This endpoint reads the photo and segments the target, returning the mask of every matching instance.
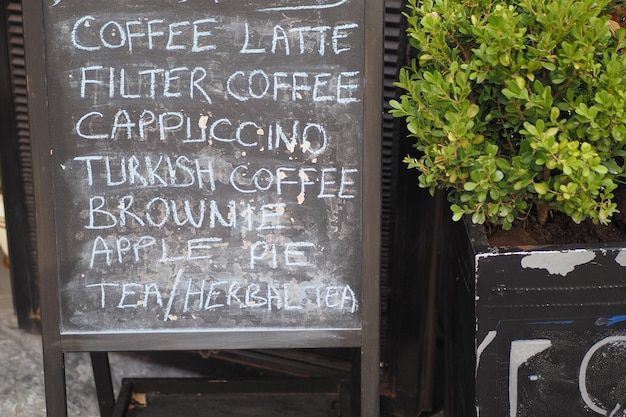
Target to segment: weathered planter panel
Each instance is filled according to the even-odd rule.
[[[472,356],[475,411],[470,409],[469,401],[453,400],[453,415],[467,416],[473,413],[481,417],[504,416],[516,417],[569,416],[624,416],[626,412],[626,249],[619,245],[598,245],[587,247],[546,247],[506,251],[491,249],[472,226],[466,239],[473,252],[466,257],[471,258],[472,271],[458,269],[452,292],[465,310],[456,312],[474,317]],[[450,344],[451,356],[464,354],[470,343]],[[450,374],[469,378],[468,371],[461,369],[463,363],[457,362]],[[460,320],[458,326],[469,326],[469,321]],[[468,303],[468,297],[474,297],[473,303]]]

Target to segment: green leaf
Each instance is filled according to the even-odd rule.
[[[473,118],[479,113],[480,109],[481,108],[477,105],[475,104],[471,104],[466,113],[467,117],[471,119],[472,118]]]
[[[547,129],[544,134],[545,135],[549,137],[555,137],[559,130],[557,127],[553,127],[548,129]]]
[[[453,221],[457,221],[461,220],[464,214],[465,214],[463,209],[457,205],[456,204],[452,204],[451,206],[451,210],[453,213],[453,218],[452,216]]]
[[[473,182],[466,182],[463,186],[466,191],[472,191],[476,189],[478,185],[477,183]]]
[[[546,183],[533,183],[535,191],[540,195],[544,195],[547,194],[549,189]]]
[[[559,117],[561,112],[557,107],[552,107],[550,110],[550,119],[552,123],[557,123]]]
[[[597,165],[590,168],[594,171],[600,174],[606,175],[609,171],[607,167],[601,165]]]
[[[504,179],[504,175],[502,171],[496,170],[492,175],[492,181],[497,182],[499,182],[503,180]]]
[[[481,212],[477,212],[472,215],[472,222],[476,224],[484,224],[486,218],[485,214]]]

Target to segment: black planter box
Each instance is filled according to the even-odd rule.
[[[481,226],[450,222],[444,225],[446,243],[442,251],[441,269],[447,286],[446,347],[447,371],[446,416],[461,417],[535,417],[626,416],[626,249],[623,244],[583,246],[547,246],[506,250],[489,248]]]

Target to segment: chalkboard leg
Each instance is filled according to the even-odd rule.
[[[111,417],[115,406],[115,401],[109,359],[107,352],[90,352],[91,360],[100,411],[101,417]]]
[[[60,348],[60,344],[51,344],[43,343],[44,369],[44,377],[46,401],[47,417],[67,417],[67,404],[64,355]]]
[[[339,384],[339,394],[338,415],[342,417],[351,417],[354,409],[354,405],[352,402],[354,387],[353,381],[347,380],[342,380]]]
[[[369,345],[365,345],[361,348],[360,375],[360,389],[361,417],[379,417],[380,413],[380,397],[379,364],[378,345],[370,343]]]
[[[134,383],[131,381],[123,378],[121,385],[120,391],[117,402],[113,411],[110,417],[126,417],[128,411],[132,396],[134,387]]]
[[[361,351],[357,348],[352,348],[350,356],[351,364],[349,393],[349,403],[350,417],[359,417],[361,408],[361,396],[362,392],[361,387],[361,373],[362,369],[361,356]]]

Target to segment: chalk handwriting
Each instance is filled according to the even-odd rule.
[[[315,249],[315,244],[311,242],[289,242],[284,245],[284,248],[279,248],[277,244],[271,244],[265,241],[258,241],[251,245],[250,250],[250,269],[254,269],[259,262],[264,261],[272,268],[278,268],[279,264],[278,257],[278,251],[281,250],[283,251],[285,266],[297,266],[304,267],[312,265],[308,262],[307,251]]]
[[[288,11],[311,10],[316,10],[332,8],[338,7],[348,2],[348,0],[340,0],[333,3],[321,4],[305,4],[290,6],[279,6],[277,7],[261,8],[257,10],[261,11]]]
[[[267,46],[260,47],[262,40],[253,40],[248,22],[244,22],[244,40],[241,48],[240,53],[245,54],[264,54],[269,52],[272,54],[283,54],[287,56],[294,54],[301,55],[312,53],[322,56],[326,55],[329,48],[332,54],[337,55],[350,51],[352,49],[350,45],[347,41],[352,31],[358,28],[358,24],[354,23],[343,24],[332,27],[328,26],[305,26],[288,28],[286,29],[280,25],[273,26],[271,40]],[[250,46],[254,41],[255,47]]]
[[[213,33],[225,31],[230,22],[221,22],[214,18],[168,22],[163,19],[145,19],[120,21],[114,20],[102,21],[95,16],[87,15],[76,20],[71,31],[71,45],[79,51],[94,52],[104,50],[123,50],[131,54],[136,50],[179,52],[177,51],[206,54],[218,50],[218,36]],[[314,54],[322,57],[328,54],[338,55],[352,50],[350,39],[353,32],[359,28],[359,24],[352,22],[339,24],[334,26],[322,25],[285,26],[278,24],[250,28],[249,21],[244,21],[241,36],[242,40],[239,52],[243,54],[280,54],[285,56]],[[257,33],[270,34],[262,37]]]
[[[140,45],[150,50],[160,48],[169,51],[187,50],[194,53],[216,50],[216,45],[213,43],[211,29],[218,21],[213,18],[209,18],[192,21],[178,21],[167,23],[164,19],[119,21],[112,20],[104,22],[99,21],[95,16],[88,15],[80,18],[74,23],[71,33],[71,45],[78,50],[93,52],[105,48],[114,50],[124,48],[131,52]],[[163,40],[162,44],[157,42]]]
[[[294,102],[299,100],[308,99],[314,103],[331,102],[342,104],[354,103],[360,100],[355,95],[359,88],[359,71],[341,72],[337,75],[326,72],[317,73],[301,72],[286,72],[280,71],[269,74],[263,70],[257,69],[248,72],[240,71],[235,72],[227,79],[227,92],[229,96],[239,101],[247,101],[251,99],[262,99],[266,98],[277,101],[285,98]]]
[[[301,285],[293,283],[278,284],[271,282],[248,283],[242,280],[210,280],[184,276],[184,269],[179,269],[175,277],[173,288],[165,288],[157,282],[146,283],[117,281],[91,284],[86,285],[87,288],[98,292],[99,300],[98,307],[103,309],[113,307],[118,309],[163,308],[163,294],[169,294],[164,319],[165,321],[175,308],[180,313],[194,313],[235,309],[255,309],[270,312],[296,310],[334,310],[354,315],[358,309],[358,302],[354,290],[348,285]]]
[[[363,99],[362,24],[350,19],[354,13],[310,13],[349,5],[349,0],[260,1],[238,10],[216,6],[196,11],[168,2],[166,14],[153,7],[147,12],[110,14],[91,11],[61,16],[72,3],[53,0],[47,16],[58,19],[55,45],[62,50],[54,64],[61,69],[51,85],[68,96],[71,104],[59,123],[62,138],[53,140],[57,173],[70,192],[69,214],[59,212],[58,219],[69,219],[73,230],[67,233],[80,252],[62,276],[81,277],[62,283],[72,309],[85,318],[100,312],[122,314],[145,311],[162,322],[210,317],[208,323],[231,314],[255,317],[262,326],[288,314],[322,318],[342,316],[332,326],[358,313],[360,295],[350,283],[359,267],[350,256],[354,248],[338,251],[339,242],[358,243],[358,207],[361,182],[359,147]],[[137,324],[148,328],[163,326],[148,322]],[[209,3],[229,3],[233,0],[214,0]],[[85,307],[84,293],[92,303]]]
[[[209,142],[234,143],[244,148],[253,148],[270,151],[282,148],[293,154],[296,148],[308,153],[319,154],[325,151],[329,137],[327,130],[322,124],[313,122],[303,123],[299,120],[254,122],[250,120],[234,121],[228,118],[211,119],[207,116],[199,115],[192,118],[182,112],[165,112],[156,114],[150,110],[144,110],[138,115],[119,109],[114,116],[106,118],[100,111],[91,111],[79,118],[75,126],[75,132],[81,138],[88,140],[168,141],[175,141],[185,144]]]
[[[91,256],[89,268],[93,269],[95,265],[105,265],[109,266],[114,263],[132,263],[136,264],[144,260],[144,256],[152,260],[153,258],[148,251],[156,247],[160,248],[161,257],[156,261],[160,263],[183,261],[189,261],[206,259],[210,259],[214,248],[223,241],[221,238],[211,237],[188,239],[185,243],[185,247],[175,254],[171,253],[168,243],[165,239],[158,239],[153,236],[145,235],[138,237],[131,237],[119,236],[107,238],[101,236],[97,236],[92,245]]]
[[[100,91],[104,91],[107,98],[137,99],[178,98],[183,97],[191,99],[203,99],[206,103],[211,104],[212,100],[202,83],[208,75],[207,69],[203,67],[147,68],[128,68],[105,67],[100,64],[80,68],[80,97],[84,98],[90,95],[94,95]]]
[[[260,11],[286,11],[309,10],[315,10],[331,8],[338,7],[346,3],[349,0],[340,0],[334,3],[322,4],[305,4],[293,6],[273,7],[257,9]],[[53,0],[53,6],[57,5],[63,0]],[[225,0],[214,0],[216,4],[221,2]],[[179,0],[179,3],[184,3],[188,0]]]
[[[190,158],[183,155],[175,157],[167,155],[152,156],[146,155],[142,156],[134,155],[118,156],[88,155],[75,157],[74,161],[79,163],[79,168],[84,168],[89,187],[100,186],[114,187],[118,186],[151,187],[196,188],[212,192],[216,189],[212,158]]]
[[[121,98],[127,100],[141,100],[163,98],[180,98],[199,99],[208,104],[214,103],[206,87],[203,83],[209,71],[204,67],[148,68],[134,68],[130,69],[95,65],[80,68],[80,98],[94,97],[99,94],[108,98]],[[315,103],[329,103],[346,104],[359,102],[358,92],[360,87],[359,71],[343,71],[338,73],[297,71],[293,72],[278,71],[269,73],[261,69],[255,69],[250,71],[236,71],[226,79],[226,92],[228,96],[239,101],[267,99],[274,101],[288,100],[292,102],[307,101]]]
[[[283,228],[286,221],[280,219],[285,213],[286,204],[282,203],[268,203],[260,205],[259,210],[260,214],[253,216],[256,209],[249,203],[236,204],[234,200],[228,201],[225,208],[221,208],[216,200],[187,198],[183,199],[167,199],[161,196],[152,198],[145,202],[138,202],[133,194],[129,194],[114,200],[117,204],[107,206],[107,199],[103,196],[89,196],[89,205],[88,222],[84,229],[103,230],[117,227],[138,226],[159,229],[169,224],[179,229],[185,225],[198,229],[222,227],[234,229],[238,227],[238,217],[243,218],[243,224],[249,230],[274,230]]]
[[[129,186],[140,188],[192,188],[213,192],[216,188],[216,176],[214,172],[212,160],[203,158],[193,159],[183,156],[173,159],[168,156],[142,156],[114,157],[95,155],[73,158],[84,168],[88,186],[108,187]],[[234,191],[244,194],[252,194],[272,191],[278,196],[293,194],[304,198],[311,193],[318,199],[332,198],[347,199],[355,198],[357,194],[355,177],[359,169],[346,167],[302,166],[298,168],[290,166],[252,168],[247,164],[242,164],[233,168],[229,175],[221,182],[227,182]],[[114,204],[109,205],[117,208],[125,212],[129,212],[134,201],[129,195],[115,200]],[[101,209],[106,211],[105,196],[93,196],[90,200],[90,211],[101,213]]]

